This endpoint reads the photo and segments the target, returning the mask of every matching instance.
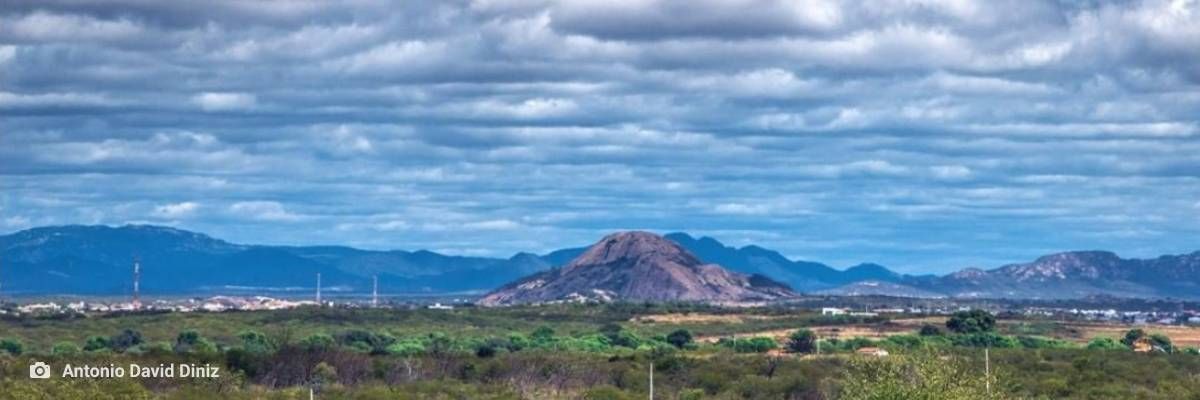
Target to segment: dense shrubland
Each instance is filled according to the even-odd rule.
[[[494,319],[495,315],[426,315],[423,326],[389,327],[385,320],[344,318],[359,312],[314,309],[262,316],[275,324],[227,326],[209,330],[185,323],[172,335],[142,332],[137,324],[99,324],[113,327],[111,333],[79,332],[34,342],[19,339],[20,325],[7,325],[0,339],[0,398],[213,398],[307,398],[309,388],[326,398],[573,398],[606,399],[643,398],[648,390],[648,370],[654,364],[657,392],[662,398],[863,399],[898,398],[1200,398],[1200,360],[1194,349],[1176,349],[1167,338],[1133,330],[1121,338],[1093,340],[1085,346],[1038,336],[997,334],[992,316],[974,312],[953,316],[945,327],[927,326],[908,334],[873,340],[862,338],[820,338],[808,329],[797,329],[781,341],[765,336],[728,336],[713,342],[698,342],[698,330],[711,336],[712,327],[682,324],[648,327],[628,322],[637,313],[626,308],[643,306],[615,305],[606,307],[495,310],[500,314],[537,321],[538,325],[522,327]],[[26,378],[28,364],[37,359],[57,366],[67,363],[156,365],[162,362],[222,365],[222,378],[210,380],[142,379],[32,381]],[[866,345],[888,349],[893,356],[878,358],[848,354]],[[1136,354],[1129,350],[1138,341],[1156,343],[1157,353]],[[982,347],[990,348],[994,375],[983,375]],[[295,320],[317,320],[322,330],[300,329]],[[24,325],[38,329],[38,321]]]

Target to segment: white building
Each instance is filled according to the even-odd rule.
[[[847,312],[843,309],[839,308],[826,307],[821,309],[821,314],[825,316],[834,316],[843,315]]]

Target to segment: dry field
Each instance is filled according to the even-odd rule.
[[[1108,337],[1120,340],[1129,329],[1140,328],[1150,333],[1159,333],[1167,335],[1177,347],[1200,347],[1200,327],[1148,325],[1136,326],[1131,325],[1103,324],[1069,323],[1065,325],[1082,333],[1078,337],[1064,338],[1084,343],[1096,337]]]
[[[820,338],[825,339],[837,338],[844,339],[859,337],[874,339],[882,339],[893,335],[910,334],[914,333],[920,327],[919,323],[916,327],[911,326],[892,324],[857,324],[855,325],[811,326],[806,328],[814,331]],[[719,336],[703,336],[696,338],[697,342],[714,343],[723,338],[745,338],[766,336],[774,338],[777,342],[782,343],[786,341],[788,336],[797,329],[778,329]]]
[[[631,319],[630,322],[643,323],[678,324],[686,324],[693,323],[706,324],[710,323],[733,324],[743,323],[749,321],[757,321],[786,318],[782,316],[753,315],[737,314],[733,314],[676,313],[672,314],[661,314],[637,316]]]

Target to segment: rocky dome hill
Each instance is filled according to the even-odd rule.
[[[562,267],[538,273],[508,284],[484,296],[478,303],[485,306],[562,301],[651,301],[746,302],[769,301],[795,295],[789,287],[761,275],[748,275],[730,271],[718,265],[705,263],[676,243],[654,233],[633,231],[616,233],[605,237]]]

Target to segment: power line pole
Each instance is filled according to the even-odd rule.
[[[989,399],[991,398],[990,371],[990,357],[989,352],[990,346],[985,348],[985,384],[987,395]]]
[[[140,261],[139,257],[135,256],[133,262],[133,281],[132,306],[135,311],[141,308],[140,293]]]
[[[654,364],[653,360],[650,361],[649,378],[649,400],[654,400]]]
[[[373,274],[373,284],[372,303],[372,307],[378,307],[378,276]]]

